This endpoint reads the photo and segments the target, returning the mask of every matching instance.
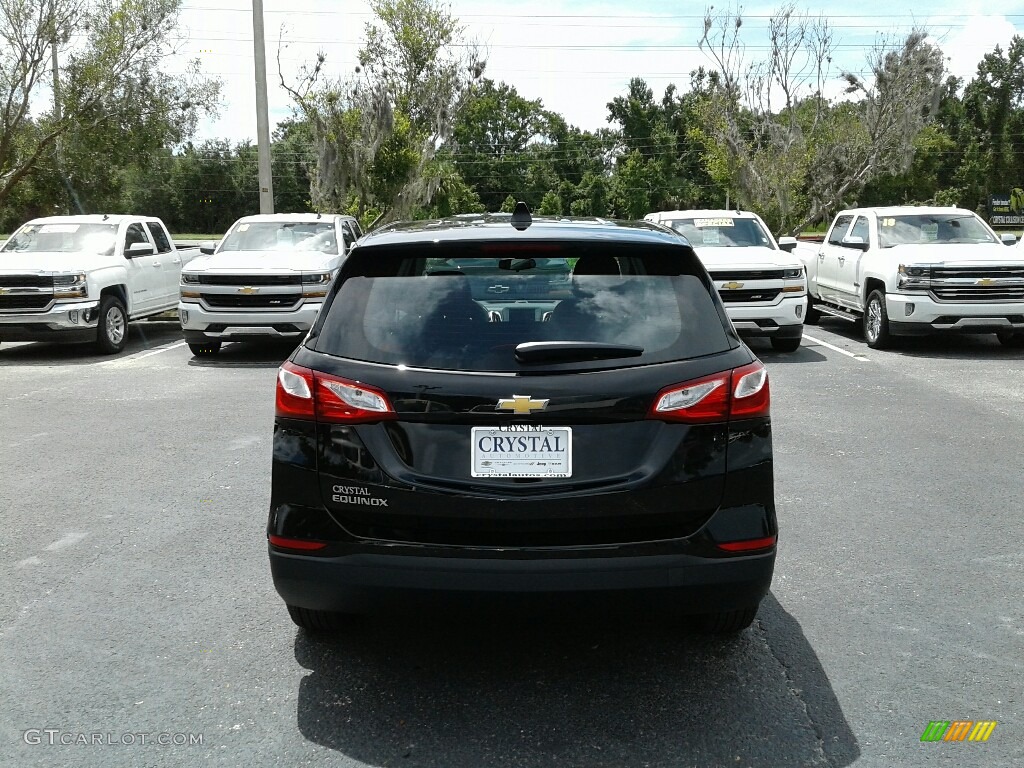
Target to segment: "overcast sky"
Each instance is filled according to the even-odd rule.
[[[659,97],[670,82],[686,91],[691,70],[710,63],[697,46],[703,27],[704,3],[531,0],[502,4],[477,0],[451,0],[452,13],[466,26],[466,37],[482,42],[488,48],[486,77],[514,85],[523,97],[542,99],[545,107],[563,115],[568,122],[590,131],[608,125],[606,103],[623,93],[631,77],[643,77]],[[825,16],[834,30],[836,47],[832,74],[837,89],[840,69],[864,71],[866,53],[880,35],[903,35],[916,24],[927,28],[947,57],[947,70],[969,81],[983,55],[1000,45],[1005,49],[1018,28],[1024,29],[1024,2],[937,2],[925,7],[905,2],[831,1],[796,5],[800,10]],[[344,77],[353,71],[366,22],[372,17],[364,0],[264,0],[271,127],[291,114],[289,97],[279,85],[277,57],[286,78],[293,81],[300,65],[314,59],[318,50],[326,53],[328,73]],[[202,125],[199,139],[222,137],[238,141],[256,136],[251,3],[247,0],[185,0],[182,15],[184,35],[180,45],[183,58],[200,57],[205,71],[224,80],[224,103],[219,117]],[[745,3],[743,33],[749,60],[765,51],[767,18],[783,3]]]

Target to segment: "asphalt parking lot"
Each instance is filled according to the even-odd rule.
[[[750,343],[769,368],[772,385],[780,548],[773,588],[751,630],[729,641],[701,638],[655,616],[451,615],[370,620],[330,640],[314,642],[292,625],[271,584],[265,543],[275,371],[288,349],[229,345],[216,360],[193,359],[173,322],[136,324],[124,355],[108,359],[79,348],[34,344],[0,346],[0,704],[0,766],[320,765],[468,768],[756,766],[1011,766],[1024,764],[1024,552],[1021,548],[1024,442],[1024,350],[1003,349],[993,337],[921,339],[889,352],[869,350],[851,326],[825,319],[792,355],[774,353],[766,342]],[[937,720],[998,721],[988,742],[920,742],[927,724]]]

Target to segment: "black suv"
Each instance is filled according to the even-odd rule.
[[[576,221],[532,218],[522,203],[515,213],[391,225],[363,237],[343,266],[307,339],[281,367],[277,380],[269,548],[274,583],[296,624],[308,630],[329,629],[342,617],[398,595],[426,598],[442,593],[585,593],[600,600],[622,594],[663,596],[712,632],[736,632],[750,625],[772,579],[777,537],[768,381],[765,369],[736,335],[706,270],[684,239],[646,222]]]

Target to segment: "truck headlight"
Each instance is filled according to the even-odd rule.
[[[85,273],[74,273],[54,276],[54,296],[59,299],[64,298],[87,298],[88,294],[87,277]]]
[[[783,274],[784,279],[797,279],[803,277],[804,272],[803,268],[797,268],[793,269],[784,269]]]
[[[197,273],[193,273],[181,272],[181,280],[182,284],[200,284],[200,277]]]
[[[897,288],[904,290],[928,290],[931,286],[931,268],[928,266],[918,266],[901,264],[898,266],[897,283]]]
[[[322,273],[309,273],[303,274],[301,278],[303,286],[303,297],[310,298],[321,298],[327,296],[327,288],[331,281],[332,275],[329,271]]]
[[[326,272],[324,273],[309,273],[303,274],[301,280],[304,285],[326,285],[330,283],[332,276],[330,272]]]

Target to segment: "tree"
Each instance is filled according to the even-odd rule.
[[[521,96],[514,87],[485,78],[473,86],[453,130],[452,138],[446,148],[465,179],[475,188],[483,204],[490,210],[497,210],[506,195],[522,195],[527,187],[528,167],[536,155],[534,146],[544,140],[548,124],[542,103],[539,99],[529,100]]]
[[[120,159],[182,141],[193,133],[200,113],[213,110],[219,98],[219,83],[201,75],[195,63],[186,75],[170,75],[162,65],[173,53],[180,0],[0,0],[0,207],[4,206],[18,183],[45,164],[59,169],[73,192],[75,182],[96,187],[96,196],[106,199],[119,182],[110,170]],[[60,63],[59,82],[52,82],[51,54],[55,45]],[[54,93],[48,109],[39,107],[51,86]],[[60,158],[53,152],[60,141]]]
[[[868,56],[870,79],[844,72],[848,94],[856,101],[832,102],[824,96],[835,41],[827,20],[798,13],[793,5],[786,5],[769,20],[768,59],[747,64],[741,35],[742,15],[708,10],[700,45],[715,64],[713,96],[715,107],[706,128],[723,143],[740,204],[759,211],[777,231],[794,233],[846,203],[875,176],[907,170],[913,156],[914,138],[935,113],[942,76],[942,52],[927,41],[927,32],[917,28],[899,43],[883,35]]]
[[[381,219],[406,216],[432,199],[441,179],[431,173],[436,149],[449,138],[472,85],[482,75],[484,64],[474,45],[463,42],[464,29],[446,8],[431,0],[369,0],[375,19],[367,24],[355,76],[344,81],[327,79],[322,71],[326,60],[322,52],[294,86],[281,79],[310,127],[316,159],[311,188],[312,205],[319,210],[344,210],[352,207],[359,216],[374,208]]]

